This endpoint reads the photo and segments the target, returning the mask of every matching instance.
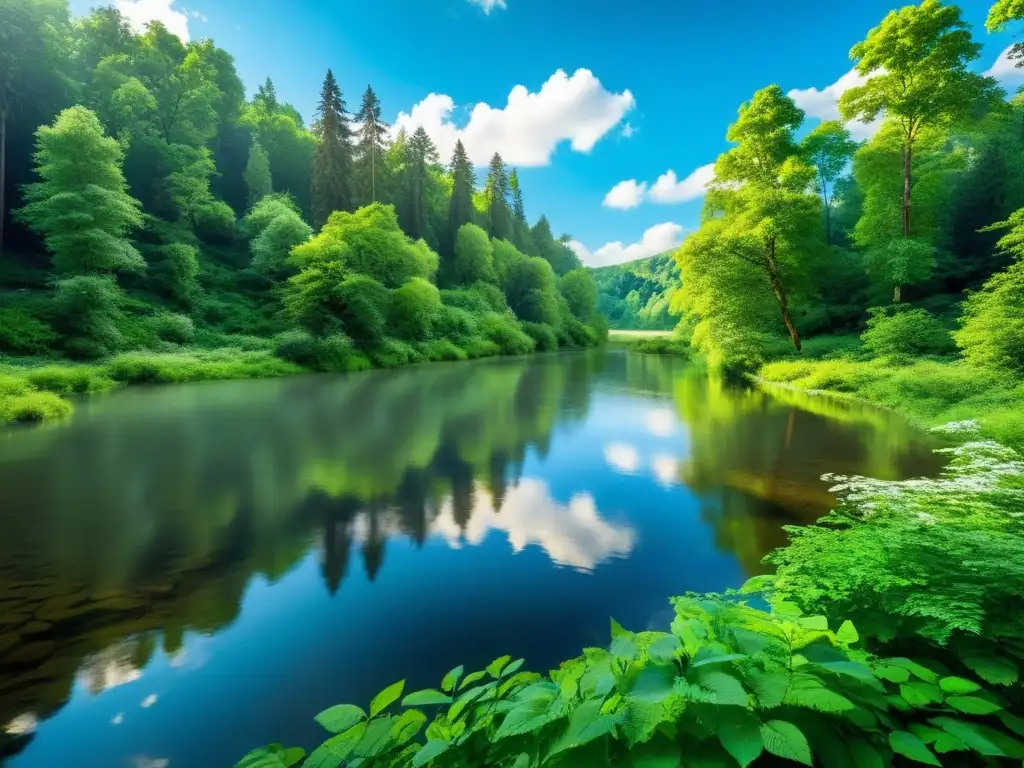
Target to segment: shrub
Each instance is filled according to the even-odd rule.
[[[196,211],[194,218],[194,231],[199,238],[206,242],[228,244],[233,243],[236,232],[236,221],[234,212],[229,205],[221,201],[215,201],[210,204],[203,206]]]
[[[481,281],[492,283],[497,281],[493,260],[491,241],[486,232],[481,228],[468,222],[460,227],[456,236],[452,269],[456,283],[466,285]]]
[[[432,327],[441,307],[439,292],[435,286],[421,278],[415,278],[394,291],[391,303],[389,329],[400,338],[413,341],[426,339],[431,335]]]
[[[861,338],[866,348],[879,357],[907,357],[925,355],[941,355],[953,351],[953,343],[950,335],[934,315],[922,309],[897,309],[893,311],[882,308],[873,308],[866,328]]]
[[[553,351],[557,350],[559,345],[557,337],[553,328],[545,324],[533,323],[522,323],[522,330],[534,340],[536,350],[544,352]]]
[[[360,345],[364,347],[371,347],[384,338],[387,324],[387,320],[392,301],[391,291],[379,282],[365,275],[350,275],[344,279],[336,289],[336,312],[341,321],[346,333]]]
[[[393,339],[384,339],[369,352],[370,356],[375,365],[382,368],[394,368],[409,364],[422,362],[426,359],[419,351],[405,342]]]
[[[460,343],[473,335],[477,329],[477,324],[473,315],[469,312],[460,308],[443,304],[438,310],[434,325],[436,336]]]
[[[0,351],[16,354],[35,355],[45,353],[58,337],[53,328],[48,324],[19,308],[0,308]]]
[[[437,688],[406,693],[404,679],[389,686],[372,699],[368,712],[347,703],[320,712],[315,719],[332,736],[306,759],[305,765],[354,763],[371,768],[417,768],[421,766],[500,766],[530,768],[541,766],[728,766],[805,764],[856,766],[891,765],[895,755],[938,766],[935,754],[954,747],[967,765],[993,755],[1021,758],[1024,746],[1004,730],[1021,727],[1013,716],[1002,727],[977,715],[1002,711],[1008,700],[972,679],[955,676],[928,659],[876,658],[857,648],[858,630],[848,621],[831,629],[825,616],[804,616],[793,604],[782,604],[770,613],[713,596],[673,598],[675,615],[670,632],[628,632],[612,620],[610,647],[587,649],[546,676],[523,670],[524,660],[504,656],[468,676],[461,665],[444,676]],[[248,753],[235,767],[293,765],[305,758],[304,750],[274,745]]]
[[[57,395],[49,392],[28,391],[23,394],[6,397],[0,395],[0,422],[30,422],[61,418],[70,415],[72,408],[71,404]]]
[[[277,337],[274,349],[275,355],[284,360],[312,369],[317,368],[320,355],[320,343],[318,339],[308,332],[303,330],[292,330],[281,334]]]
[[[356,348],[348,337],[339,332],[319,341],[319,348],[316,363],[313,367],[317,370],[327,372],[345,372],[366,370],[372,367],[371,361]]]
[[[310,265],[289,279],[284,295],[284,304],[287,311],[298,325],[316,335],[326,335],[341,330],[341,317],[345,311],[345,306],[341,299],[338,289],[346,277],[345,267],[339,261],[326,261]]]
[[[442,303],[447,306],[463,310],[474,315],[481,315],[489,311],[494,311],[490,301],[482,292],[470,290],[465,288],[444,290],[440,292]]]
[[[554,326],[558,324],[560,316],[559,307],[559,296],[555,274],[550,264],[541,257],[532,257],[512,264],[508,270],[503,286],[508,305],[519,319],[523,321],[544,323]]]
[[[26,379],[16,376],[8,375],[0,373],[0,397],[9,397],[23,394],[31,389]]]
[[[152,331],[158,338],[178,344],[187,344],[195,339],[195,325],[188,315],[164,313],[149,317],[149,324]]]
[[[1008,269],[992,276],[985,284],[982,290],[969,295],[965,305],[960,329],[954,333],[954,338],[968,360],[974,364],[998,368],[1020,374],[1024,373],[1024,260],[1017,260]]]
[[[487,312],[479,318],[479,332],[486,338],[497,345],[502,354],[513,355],[526,354],[534,350],[535,346],[533,339],[524,332],[512,315]]]
[[[108,354],[121,344],[122,337],[118,327],[120,316],[121,293],[113,277],[79,276],[57,281],[55,293],[55,316],[59,328],[65,336],[64,346],[72,356],[84,358],[96,358]]]
[[[251,241],[258,238],[269,225],[278,217],[301,216],[301,212],[293,199],[285,194],[273,194],[261,198],[252,208],[241,222],[241,229],[244,236]]]
[[[639,341],[637,345],[637,350],[643,353],[687,357],[691,354],[689,346],[675,338],[669,337],[656,337]]]
[[[446,339],[432,339],[418,345],[418,349],[425,359],[432,361],[450,361],[465,360],[468,356],[466,352],[452,342]]]
[[[587,270],[581,268],[570,271],[559,280],[559,290],[566,300],[573,315],[582,322],[586,323],[596,314],[598,303],[598,293],[596,284]]]
[[[232,348],[192,354],[162,354],[126,353],[115,356],[104,366],[106,374],[116,381],[127,383],[172,383],[190,381],[257,378],[286,375],[301,372],[299,367],[263,351],[244,352]]]
[[[153,281],[171,297],[182,303],[189,304],[200,290],[198,279],[200,268],[196,249],[184,243],[174,243],[156,248],[157,260],[152,275]]]
[[[40,368],[28,370],[27,377],[28,382],[37,389],[64,395],[75,394],[82,394],[107,390],[114,386],[114,382],[109,379],[100,368],[87,366],[49,366]]]
[[[459,346],[465,351],[468,358],[473,359],[496,356],[502,354],[502,350],[500,346],[491,340],[478,335],[474,335],[460,342]]]
[[[250,248],[253,258],[252,264],[256,270],[274,280],[280,279],[295,272],[296,267],[291,258],[292,249],[309,239],[313,232],[312,228],[304,222],[299,214],[285,206],[280,206],[279,214],[266,223],[259,235],[251,241]]]

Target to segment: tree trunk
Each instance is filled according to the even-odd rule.
[[[777,267],[775,252],[775,237],[769,239],[766,263],[768,274],[773,292],[778,302],[785,326],[790,335],[796,351],[801,351],[802,347],[799,333],[792,319],[788,305],[788,300]]]
[[[905,238],[910,238],[911,208],[911,174],[912,144],[909,137],[904,147],[903,158],[903,166],[904,185],[902,203],[902,233]],[[898,283],[894,285],[893,302],[900,303],[902,286]]]
[[[7,127],[7,105],[4,98],[0,104],[0,255],[2,255],[4,246],[4,227],[6,216],[6,203],[5,199],[6,177],[6,149]]]
[[[826,198],[824,209],[825,217],[825,239],[827,248],[831,246],[831,223],[830,219],[831,207]]]
[[[901,301],[902,286],[899,284],[895,284],[893,292],[893,303],[896,304],[900,303]]]

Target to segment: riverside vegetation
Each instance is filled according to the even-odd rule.
[[[596,345],[606,334],[593,281],[544,217],[528,226],[517,172],[494,155],[482,190],[461,141],[445,167],[425,130],[391,135],[372,87],[364,91],[357,114],[348,113],[339,84],[328,70],[314,121],[308,128],[294,107],[280,101],[270,79],[247,101],[230,55],[207,40],[184,44],[158,22],[136,35],[116,8],[101,8],[72,21],[65,0],[0,0],[0,16],[12,29],[0,57],[0,117],[6,159],[0,178],[0,422],[55,418],[71,412],[67,394],[92,392],[124,383],[275,376],[306,371],[343,371]]]
[[[928,0],[892,12],[850,52],[866,82],[847,91],[839,102],[844,120],[881,121],[873,139],[856,143],[841,122],[825,123],[797,138],[805,116],[777,85],[765,88],[744,105],[727,136],[734,146],[717,161],[701,227],[675,255],[682,283],[672,288],[672,312],[681,317],[675,345],[716,372],[758,373],[760,380],[854,395],[896,408],[924,423],[946,423],[948,466],[938,478],[891,482],[830,475],[838,506],[815,525],[790,529],[790,543],[767,558],[776,570],[727,595],[675,597],[670,631],[629,633],[612,620],[610,646],[591,649],[544,675],[521,671],[524,661],[502,657],[480,672],[450,671],[436,688],[406,694],[402,680],[385,689],[364,708],[341,704],[316,716],[330,737],[311,753],[277,744],[251,751],[239,766],[573,766],[924,765],[975,766],[1017,763],[1024,757],[1023,623],[1024,460],[1014,447],[1024,444],[1024,273],[1023,100],[1005,101],[995,81],[972,72],[980,50],[956,6]],[[636,327],[642,296],[615,294],[629,268],[597,274],[605,305],[636,306],[625,325]],[[988,17],[992,31],[1024,17],[1018,0],[999,0]]]

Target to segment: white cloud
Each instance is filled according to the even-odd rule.
[[[985,76],[992,77],[1004,83],[1008,81],[1020,80],[1024,79],[1024,69],[1018,67],[1016,61],[1009,56],[1014,46],[1010,45],[1003,49],[993,64],[988,70],[984,72]]]
[[[184,42],[188,42],[190,38],[188,26],[189,18],[185,11],[174,8],[175,0],[115,0],[115,6],[123,15],[133,30],[138,33],[144,32],[147,24],[152,21],[160,21],[167,27],[168,31],[180,38]]]
[[[651,461],[652,469],[655,476],[660,485],[665,486],[676,485],[679,481],[679,463],[675,457],[668,455],[655,455]]]
[[[496,8],[501,9],[506,9],[507,7],[506,0],[468,0],[473,4],[479,6],[486,14],[490,14],[490,12]]]
[[[621,130],[621,135],[626,138],[629,138],[636,134],[636,129],[629,122],[625,122]]]
[[[141,708],[148,708],[156,704],[158,700],[158,696],[155,694],[151,694],[146,696],[141,703]]]
[[[822,121],[841,120],[837,102],[844,93],[851,88],[862,85],[868,78],[851,69],[832,84],[820,90],[813,87],[805,89],[793,89],[786,94],[809,116],[817,118]],[[845,125],[855,140],[870,139],[882,125],[880,117],[869,123],[865,123],[855,120],[846,122]]]
[[[408,112],[399,113],[392,131],[404,130],[411,132],[421,125],[434,141],[442,158],[450,157],[456,141],[461,138],[472,162],[479,166],[486,165],[495,152],[499,152],[507,163],[514,166],[529,167],[547,165],[558,144],[567,140],[574,151],[588,154],[602,137],[612,130],[635,105],[634,97],[628,89],[618,94],[608,92],[590,70],[579,69],[570,77],[562,70],[556,71],[535,94],[522,85],[516,85],[509,94],[506,106],[499,109],[482,102],[475,105],[465,126],[459,128],[451,118],[456,104],[449,95],[431,93]]]
[[[627,557],[636,543],[636,533],[630,526],[612,523],[602,518],[591,495],[584,493],[574,496],[566,506],[554,501],[546,484],[539,480],[526,478],[509,490],[500,509],[495,509],[489,494],[478,488],[475,494],[473,512],[464,531],[456,521],[451,500],[446,501],[431,526],[432,533],[444,538],[452,548],[460,548],[462,544],[477,545],[483,542],[491,530],[504,531],[514,552],[519,552],[531,544],[539,545],[553,562],[586,571],[591,570],[602,561],[611,556]]]
[[[111,724],[116,726],[122,724],[124,720],[124,712],[119,712],[111,719]]]
[[[627,210],[639,206],[644,199],[647,189],[646,183],[638,183],[634,178],[617,184],[608,192],[603,201],[605,207]]]
[[[677,420],[675,415],[672,410],[666,408],[647,411],[644,418],[644,422],[647,429],[654,435],[660,437],[668,437],[675,433],[677,426]]]
[[[675,172],[671,169],[659,177],[651,188],[650,198],[653,202],[662,203],[677,203],[690,201],[705,195],[707,184],[714,179],[714,163],[701,166],[692,172],[685,178],[681,180],[677,179]]]
[[[653,225],[644,234],[641,240],[628,246],[619,241],[611,242],[592,252],[578,241],[570,241],[568,245],[587,267],[599,267],[622,263],[655,255],[678,248],[682,243],[684,228],[680,225],[670,222]]]
[[[638,452],[633,446],[622,443],[610,443],[605,448],[604,455],[608,464],[621,473],[632,474],[636,472],[640,465],[640,460]]]
[[[195,10],[189,12],[192,17],[197,19],[207,24],[209,20],[207,16],[200,12]]]

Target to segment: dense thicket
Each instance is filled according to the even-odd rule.
[[[554,337],[562,347],[597,343],[603,330],[594,306],[579,301],[581,276],[570,279],[571,302],[561,295],[558,278],[580,265],[543,217],[529,229],[518,175],[496,155],[482,190],[460,143],[447,168],[425,130],[391,136],[374,89],[366,87],[355,115],[349,113],[340,83],[329,70],[323,79],[315,120],[309,127],[294,108],[281,100],[269,78],[248,101],[230,55],[208,40],[184,43],[157,21],[137,35],[115,8],[100,8],[72,21],[65,0],[2,0],[3,44],[0,54],[0,105],[5,163],[0,165],[4,229],[0,229],[0,354],[97,357],[125,350],[173,351],[179,344],[270,350],[307,367],[335,369],[530,351]],[[497,248],[503,258],[500,276],[489,255]]]
[[[611,327],[620,329],[669,330],[678,324],[680,317],[671,310],[672,299],[680,285],[680,273],[671,252],[622,264],[592,269],[592,275],[598,289],[600,310],[608,319]]]

